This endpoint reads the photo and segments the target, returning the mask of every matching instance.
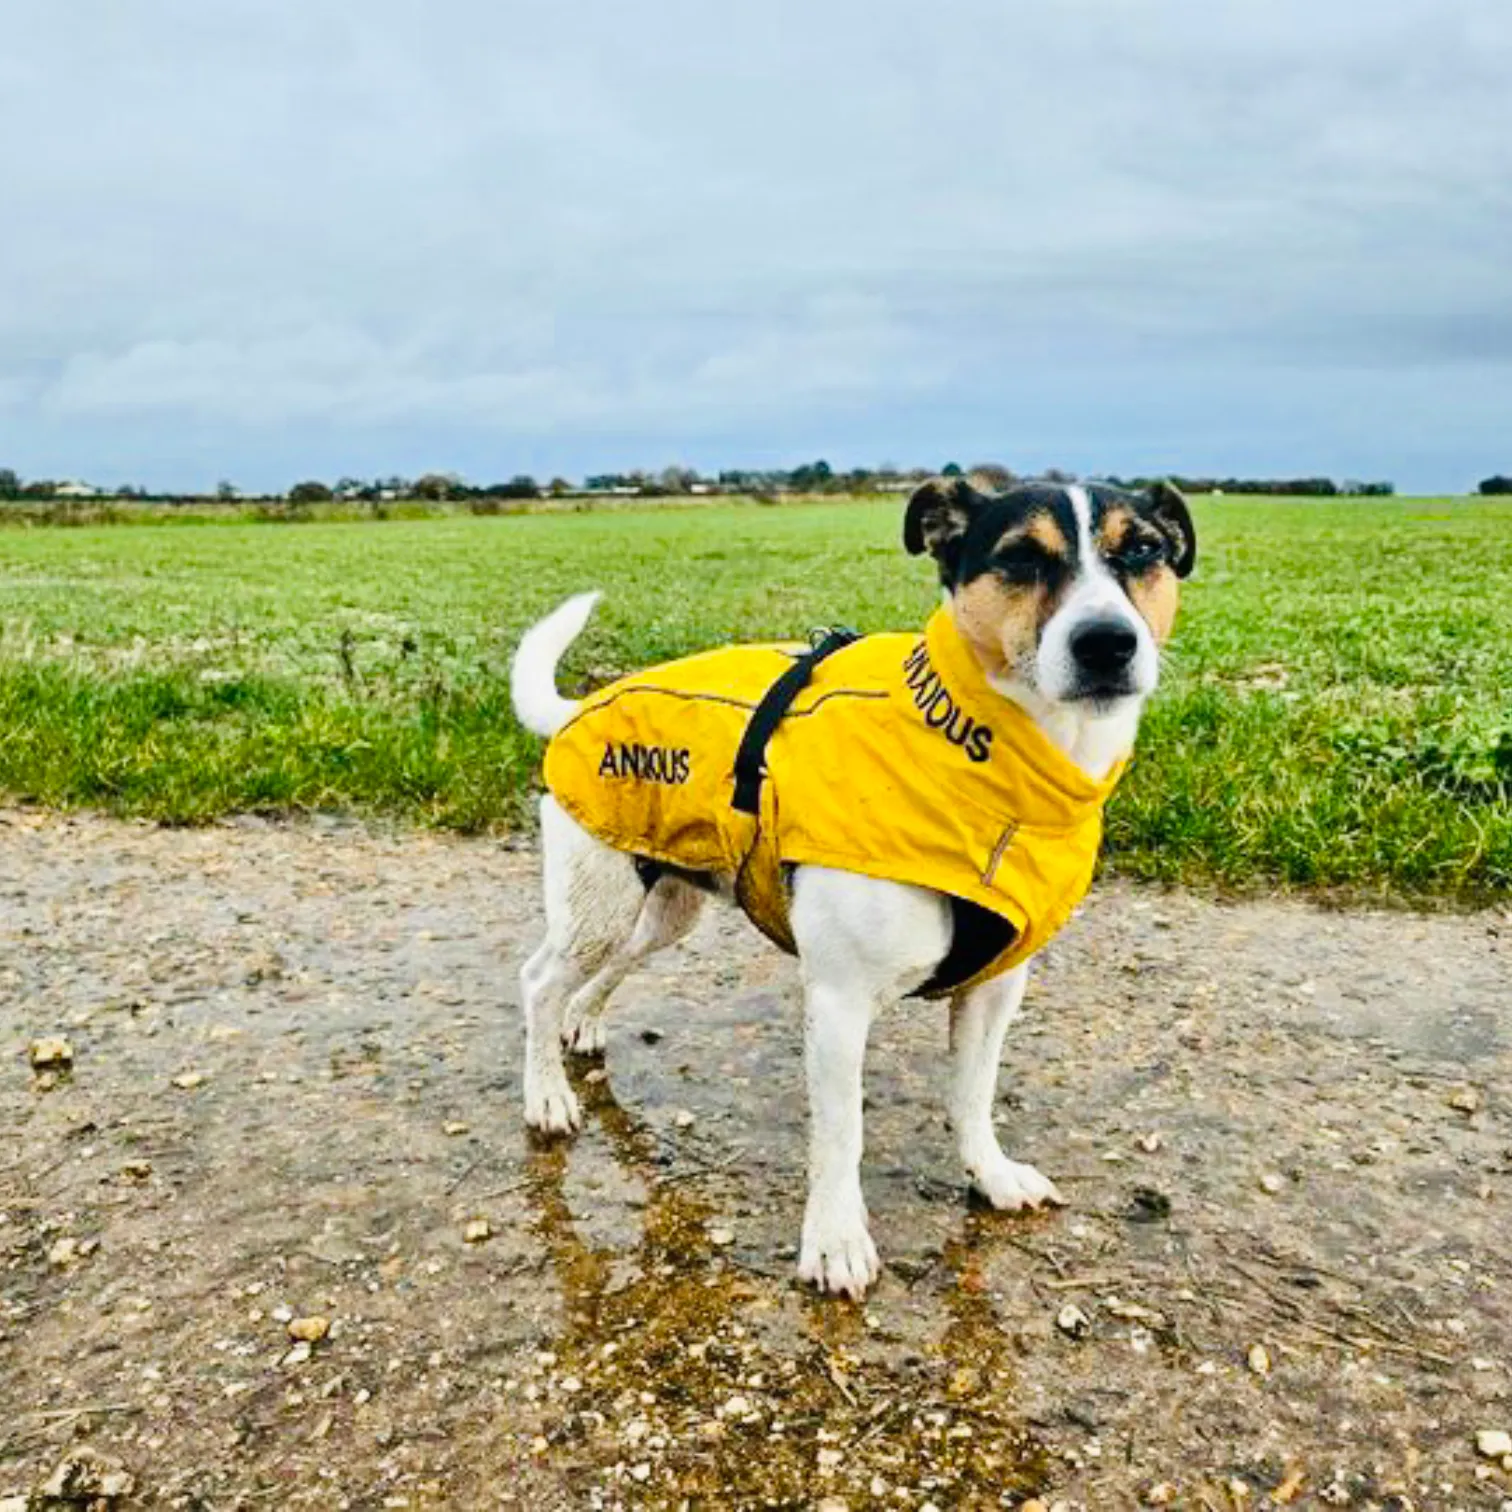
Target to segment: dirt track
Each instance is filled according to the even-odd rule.
[[[0,816],[0,1499],[31,1490],[81,1441],[122,1462],[137,1488],[123,1506],[227,1508],[881,1506],[1134,1506],[1165,1481],[1178,1507],[1346,1506],[1472,1508],[1512,1505],[1512,1473],[1476,1455],[1475,1432],[1512,1423],[1512,917],[1326,913],[1295,903],[1234,905],[1105,886],[1041,968],[1000,1078],[1004,1146],[1058,1179],[1075,1205],[1045,1219],[980,1214],[967,1205],[941,1115],[944,1028],[939,1010],[914,1005],[879,1025],[869,1065],[867,1190],[887,1273],[865,1309],[811,1299],[789,1282],[802,1199],[803,1103],[794,969],[730,916],[714,911],[692,942],[624,989],[603,1074],[586,1082],[590,1127],[574,1148],[532,1148],[520,1125],[515,967],[537,919],[533,857],[488,842],[252,822],[196,832],[15,813]],[[73,1076],[44,1091],[26,1060],[30,1040],[57,1033],[73,1044]],[[283,1310],[333,1319],[331,1335],[292,1357]],[[493,1237],[463,1242],[476,1217]]]

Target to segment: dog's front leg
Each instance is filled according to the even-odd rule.
[[[869,1234],[859,1175],[863,1144],[862,1066],[870,1025],[877,1011],[922,984],[949,947],[951,929],[949,903],[927,890],[815,866],[803,866],[795,874],[791,917],[804,973],[807,1077],[810,1102],[810,1184],[800,1248],[799,1276],[825,1290],[860,1298],[879,1273],[878,1256]]]
[[[868,1229],[868,1217],[860,1182],[860,1166],[863,1150],[863,1059],[875,1003],[853,991],[821,981],[808,987],[805,1004],[806,1062],[810,1112],[809,1189],[803,1225],[799,1276],[826,1291],[843,1293],[858,1301],[880,1273],[879,1259]]]
[[[1001,1150],[993,1127],[992,1112],[1002,1045],[1007,1028],[1019,1012],[1029,976],[1026,963],[1008,973],[955,996],[951,1005],[952,1074],[950,1116],[962,1161],[973,1186],[997,1208],[1009,1210],[1065,1203],[1054,1184],[1031,1165],[1011,1161]]]

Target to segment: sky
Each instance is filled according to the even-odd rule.
[[[1003,462],[1015,470],[1391,478],[1405,491],[1463,491],[1512,459],[1512,5],[1485,0],[557,0],[8,0],[0,10],[0,463],[25,475],[186,489],[281,489],[300,479],[455,471],[474,481],[640,468]]]

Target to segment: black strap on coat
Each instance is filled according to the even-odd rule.
[[[759,815],[761,787],[765,774],[765,756],[767,745],[796,697],[811,680],[818,664],[830,655],[860,638],[856,631],[838,627],[816,635],[812,648],[794,659],[794,663],[774,681],[755,708],[747,725],[735,757],[732,807],[738,811],[753,815]]]

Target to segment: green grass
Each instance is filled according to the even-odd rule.
[[[539,749],[509,713],[505,669],[519,629],[569,592],[600,585],[607,601],[568,664],[570,677],[593,679],[724,641],[794,635],[819,622],[892,629],[920,624],[935,600],[929,568],[899,547],[901,501],[361,523],[227,524],[208,530],[94,528],[0,532],[0,790],[16,799],[197,822],[231,810],[355,809],[473,830],[526,823]],[[1108,863],[1123,874],[1245,888],[1278,884],[1476,902],[1512,886],[1512,501],[1228,499],[1198,502],[1199,572],[1187,590],[1162,689],[1147,718],[1136,766],[1110,808]]]

